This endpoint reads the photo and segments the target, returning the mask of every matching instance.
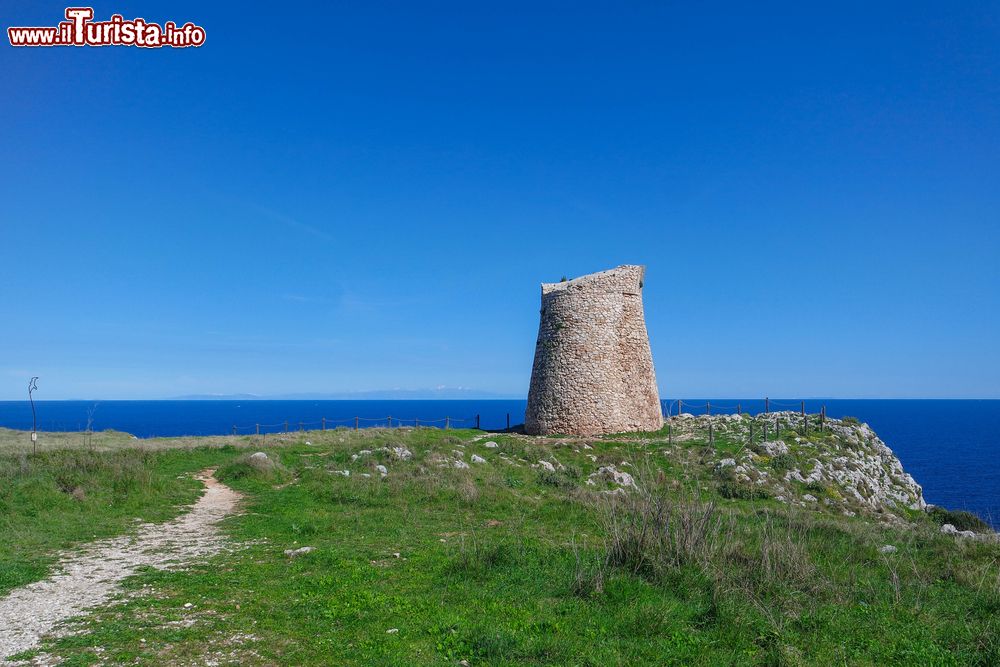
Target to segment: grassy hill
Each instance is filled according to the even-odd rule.
[[[224,523],[237,549],[184,571],[150,570],[130,579],[123,599],[82,621],[79,633],[47,643],[41,651],[74,664],[509,664],[626,665],[1000,664],[1000,548],[991,536],[942,535],[940,523],[986,531],[970,517],[941,510],[924,511],[919,489],[872,431],[849,420],[803,424],[787,413],[779,424],[746,417],[676,418],[660,432],[582,439],[426,429],[342,430],[270,436],[135,440],[126,434],[41,436],[39,454],[28,453],[25,434],[0,430],[0,594],[46,575],[60,549],[129,530],[136,520],[166,520],[199,494],[190,473],[213,466],[219,478],[246,495],[243,512]],[[292,557],[284,552],[303,547],[314,549]],[[264,450],[266,464],[248,454]]]

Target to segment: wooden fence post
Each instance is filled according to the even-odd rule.
[[[765,414],[769,414],[769,398],[766,397],[765,400]]]
[[[392,419],[391,415],[387,417],[388,428],[392,429]]]
[[[236,425],[233,425],[232,430],[232,435],[236,436],[237,429]]]
[[[289,424],[287,420],[284,423],[284,433],[288,433],[288,426]]]
[[[259,436],[260,434],[260,427],[259,423],[257,424],[256,425],[256,435]]]
[[[480,414],[477,413],[476,416],[476,430],[481,430],[480,427]]]
[[[321,421],[322,421],[322,431],[325,431],[326,425],[326,420],[324,416]]]
[[[415,429],[418,429],[419,427],[419,418],[415,418]]]
[[[356,416],[355,419],[355,429],[356,431],[359,430],[359,417]]]
[[[683,405],[683,401],[679,399],[678,402],[678,417],[683,411],[682,409]]]
[[[300,421],[299,424],[299,431],[302,432],[303,430],[303,422]]]
[[[711,406],[710,401],[706,401],[706,414],[711,417]]]
[[[450,417],[446,416],[445,421],[445,428],[447,431],[450,427]]]
[[[737,413],[740,417],[742,415],[741,406],[741,405],[739,402],[737,405]]]
[[[801,411],[802,419],[803,435],[807,435],[808,431],[808,426],[807,421],[804,404],[804,400],[801,403]]]

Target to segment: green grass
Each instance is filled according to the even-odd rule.
[[[921,514],[909,528],[888,528],[872,519],[790,509],[773,500],[720,496],[713,471],[692,468],[690,460],[667,457],[664,432],[589,440],[501,435],[484,438],[474,431],[382,430],[356,432],[341,430],[290,436],[265,449],[279,465],[263,471],[247,463],[247,440],[212,440],[207,448],[192,439],[160,449],[69,450],[0,456],[0,586],[9,587],[42,577],[58,549],[130,529],[134,518],[163,521],[196,495],[197,485],[186,473],[217,465],[220,477],[247,496],[242,514],[227,519],[223,528],[243,548],[182,571],[148,570],[125,581],[132,595],[86,619],[79,634],[46,643],[44,650],[68,660],[65,664],[241,664],[454,665],[463,659],[474,665],[595,665],[1000,664],[1000,550],[993,544],[963,542],[938,534],[935,522]],[[616,500],[584,482],[598,466],[610,464],[635,475],[643,491]],[[465,470],[438,466],[457,449],[489,460]],[[696,437],[682,443],[695,460],[709,445]],[[413,458],[402,462],[377,449],[403,445]],[[542,458],[563,464],[555,474],[528,466]],[[302,545],[316,549],[292,560],[282,552]],[[702,513],[709,517],[701,531],[685,526]],[[737,444],[718,437],[717,451],[732,452]],[[884,543],[899,547],[895,555],[878,553]],[[384,480],[374,468],[377,460],[390,470]],[[350,458],[362,450],[373,450],[374,457]]]

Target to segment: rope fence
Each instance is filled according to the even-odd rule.
[[[678,427],[673,422],[673,418],[686,414],[696,416],[688,410],[703,410],[702,415],[725,414],[747,415],[751,416],[748,441],[742,446],[753,445],[756,440],[765,441],[770,437],[780,438],[783,429],[805,436],[810,432],[810,415],[806,413],[806,400],[792,402],[763,398],[764,410],[754,415],[749,412],[744,413],[742,404],[727,405],[710,402],[696,403],[680,399],[669,401],[664,415],[667,419],[666,426],[669,442],[673,444],[674,429]],[[826,430],[826,407],[824,403],[812,419],[815,424],[813,428],[822,433]],[[707,425],[707,436],[710,444],[715,444],[715,427],[710,419]],[[795,410],[780,410],[780,408],[797,408]],[[771,408],[779,408],[776,412]]]
[[[280,434],[310,430],[324,431],[341,427],[357,430],[364,428],[441,428],[446,430],[453,428],[468,428],[481,430],[481,415],[477,414],[472,417],[461,418],[449,416],[431,419],[421,418],[405,418],[388,415],[384,417],[356,417],[333,419],[324,417],[319,420],[309,421],[288,420],[270,424],[257,423],[249,425],[232,424],[231,435],[255,435]],[[511,430],[511,415],[507,412],[505,433]]]

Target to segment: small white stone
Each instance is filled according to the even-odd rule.
[[[295,549],[289,549],[284,551],[285,555],[293,558],[297,556],[309,553],[315,550],[315,547],[309,546],[306,546]]]
[[[473,454],[471,458],[472,463],[477,464],[482,464],[487,462],[486,459],[475,454]]]

